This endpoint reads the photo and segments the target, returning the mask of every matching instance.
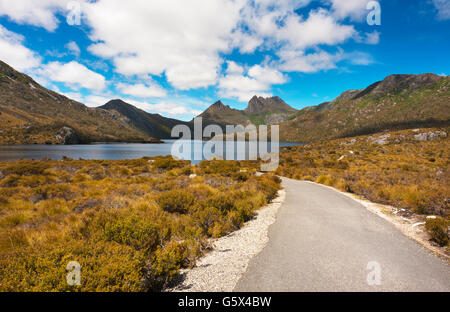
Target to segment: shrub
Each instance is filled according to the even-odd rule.
[[[153,291],[161,291],[178,273],[179,269],[187,264],[186,262],[188,257],[188,247],[186,243],[171,242],[161,249],[161,247],[156,251],[154,259],[150,269],[148,279],[149,285],[149,289]]]
[[[207,161],[202,161],[199,165],[199,166],[201,170],[204,174],[218,174],[227,176],[231,176],[233,173],[237,173],[240,169],[238,161],[213,160],[209,160]]]
[[[225,213],[233,209],[234,209],[234,200],[229,194],[222,192],[218,192],[207,199],[206,204],[207,206],[216,208],[223,213]]]
[[[173,190],[160,194],[156,201],[162,209],[168,212],[173,213],[179,213],[183,214],[188,212],[189,208],[195,204],[196,200],[193,194],[190,193],[185,190]]]
[[[433,219],[428,218],[426,221],[425,227],[427,231],[431,236],[433,240],[441,246],[444,246],[448,244],[449,240],[448,234],[448,230],[449,222],[443,218],[439,217],[437,217]]]

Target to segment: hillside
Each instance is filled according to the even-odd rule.
[[[118,113],[98,108],[91,108],[41,86],[28,76],[18,72],[0,60],[0,144],[69,144],[99,142],[159,142],[154,138],[132,125],[126,117]]]
[[[171,131],[174,126],[181,124],[186,124],[188,123],[178,120],[164,117],[158,114],[150,114],[127,103],[119,99],[115,100],[112,100],[99,108],[107,110],[113,113],[118,113],[128,118],[128,123],[149,136],[160,139],[166,139],[171,138]]]
[[[280,135],[282,141],[310,142],[334,138],[345,137],[377,132],[389,129],[397,129],[448,125],[450,118],[450,92],[449,77],[443,77],[432,74],[424,74],[420,75],[392,75],[361,90],[348,90],[331,102],[325,103],[318,106],[305,108],[297,113],[296,117],[280,124]]]

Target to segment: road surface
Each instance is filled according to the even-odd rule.
[[[359,203],[344,195],[329,188],[316,184],[288,179],[282,179],[286,192],[286,202],[280,209],[276,221],[271,227],[269,233],[270,241],[260,254],[252,259],[246,272],[237,284],[235,291],[389,291],[450,291],[450,266],[424,248],[405,236],[387,221],[370,212]]]

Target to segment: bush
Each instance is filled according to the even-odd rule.
[[[184,190],[173,190],[161,194],[157,199],[157,202],[161,208],[165,211],[172,213],[177,213],[184,214],[188,212],[189,208],[195,204],[196,200],[194,196],[190,193]]]
[[[426,222],[425,227],[427,231],[431,236],[433,240],[441,246],[445,246],[449,243],[448,230],[449,222],[443,218],[439,217],[437,217],[433,219],[427,219]]]
[[[234,204],[235,200],[228,194],[221,192],[219,192],[207,199],[206,204],[207,206],[216,208],[223,213],[225,213],[229,211],[234,209]]]

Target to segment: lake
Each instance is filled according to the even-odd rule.
[[[102,144],[76,145],[28,145],[0,146],[0,161],[14,161],[22,159],[32,159],[39,160],[44,158],[48,158],[56,160],[60,160],[65,156],[74,159],[103,159],[108,160],[131,159],[138,159],[146,156],[149,157],[171,155],[172,146],[176,140],[164,140],[164,144],[143,144],[121,143]],[[192,153],[190,159],[194,164],[199,162],[199,160],[193,160],[193,154],[194,146],[203,146],[207,143],[203,141],[189,141],[192,147]],[[280,143],[280,147],[287,146],[298,145],[298,143]],[[246,159],[248,159],[249,151],[249,145],[247,141],[245,144],[246,154]],[[268,147],[270,152],[270,143],[264,142]],[[237,148],[237,142],[235,142],[235,156]],[[253,153],[256,150],[252,149]],[[222,153],[222,151],[217,152]]]

